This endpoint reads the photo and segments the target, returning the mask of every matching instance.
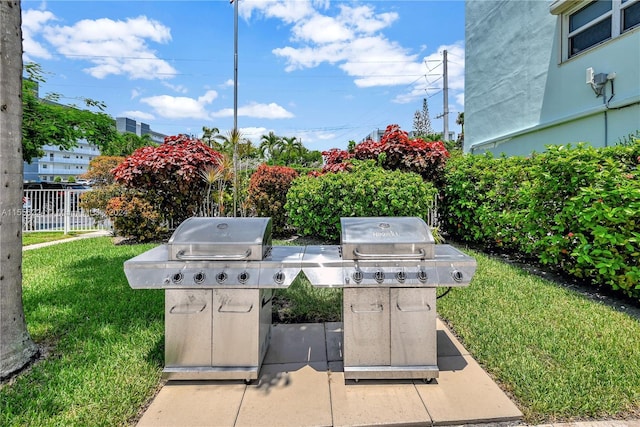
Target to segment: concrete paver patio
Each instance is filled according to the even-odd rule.
[[[258,380],[249,386],[241,382],[217,381],[169,381],[161,389],[139,421],[138,426],[296,426],[360,426],[455,425],[494,422],[516,422],[522,418],[522,413],[477,363],[451,333],[442,322],[438,321],[438,362],[441,376],[430,384],[412,380],[364,380],[357,382],[343,379],[341,323],[285,324],[273,325],[271,342]]]

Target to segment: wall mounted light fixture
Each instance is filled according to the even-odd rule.
[[[604,73],[599,73],[595,74],[593,69],[594,68],[590,67],[586,69],[586,83],[591,86],[592,89],[596,95],[598,97],[602,96],[607,82],[616,78],[616,73],[614,72],[608,74]]]

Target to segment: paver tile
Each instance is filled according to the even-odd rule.
[[[306,365],[300,364],[264,365],[259,380],[255,385],[247,386],[235,427],[279,426],[277,427],[332,426],[331,405],[326,362],[312,362]]]
[[[343,360],[343,322],[329,322],[325,324],[325,331],[327,351],[327,361],[330,362]]]
[[[336,362],[330,364],[330,368],[336,365],[329,375],[334,426],[392,426],[429,425],[431,420],[425,406],[421,400],[414,385],[411,381],[381,381],[363,380],[356,383],[352,381],[345,383],[344,374],[338,370],[341,364]]]
[[[271,331],[271,340],[263,364],[281,364],[301,362],[327,361],[325,331],[324,324],[320,323],[314,323],[312,324],[277,324],[272,326]]]
[[[484,371],[471,356],[447,356],[437,358],[440,369],[440,376],[433,384],[416,383],[416,387],[432,418],[435,425],[442,424],[469,424],[483,422],[517,420],[521,418],[522,414],[516,406]]]
[[[240,407],[246,386],[242,383],[219,381],[176,382],[170,381],[162,388],[137,424],[138,427],[157,426],[179,426],[183,427],[196,426],[234,426],[237,414]]]

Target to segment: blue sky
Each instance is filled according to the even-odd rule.
[[[433,130],[442,131],[443,120],[436,118],[443,110],[442,50],[448,51],[450,129],[458,132],[457,113],[464,110],[464,2],[460,0],[420,1],[239,0],[238,59],[238,127],[245,136],[258,143],[261,135],[272,131],[281,136],[297,136],[309,150],[346,149],[349,139],[358,142],[374,130],[395,123],[410,132],[415,111],[422,110],[422,99],[427,97]],[[22,1],[24,60],[40,63],[47,74],[40,95],[52,92],[64,95],[62,102],[71,104],[84,97],[106,102],[108,115],[130,117],[149,124],[153,130],[170,135],[185,133],[201,136],[203,126],[219,128],[223,134],[233,128],[234,26],[234,5],[227,0],[175,1]]]

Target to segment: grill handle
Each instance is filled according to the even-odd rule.
[[[251,254],[251,249],[247,249],[247,251],[243,254],[217,255],[212,254],[204,255],[187,255],[184,250],[181,250],[176,253],[176,258],[179,260],[214,261],[212,260],[242,260],[248,258]]]
[[[206,303],[202,303],[202,305],[185,304],[181,304],[175,305],[169,309],[169,314],[195,314],[203,312],[206,308]]]
[[[223,313],[250,313],[253,308],[253,304],[249,305],[248,308],[245,306],[230,306],[222,304],[218,309],[218,312]]]
[[[355,309],[353,304],[351,304],[350,308],[353,313],[379,313],[383,311],[383,305],[381,304],[372,304],[373,308],[374,309],[366,310],[359,310]]]
[[[383,254],[375,253],[377,254],[364,253],[360,252],[357,247],[353,251],[354,256],[360,259],[424,259],[426,256],[426,252],[422,247],[419,251],[419,253],[403,254]]]
[[[424,312],[431,311],[431,307],[428,303],[421,307],[413,308],[402,308],[399,303],[397,301],[396,306],[398,311],[405,312]]]

